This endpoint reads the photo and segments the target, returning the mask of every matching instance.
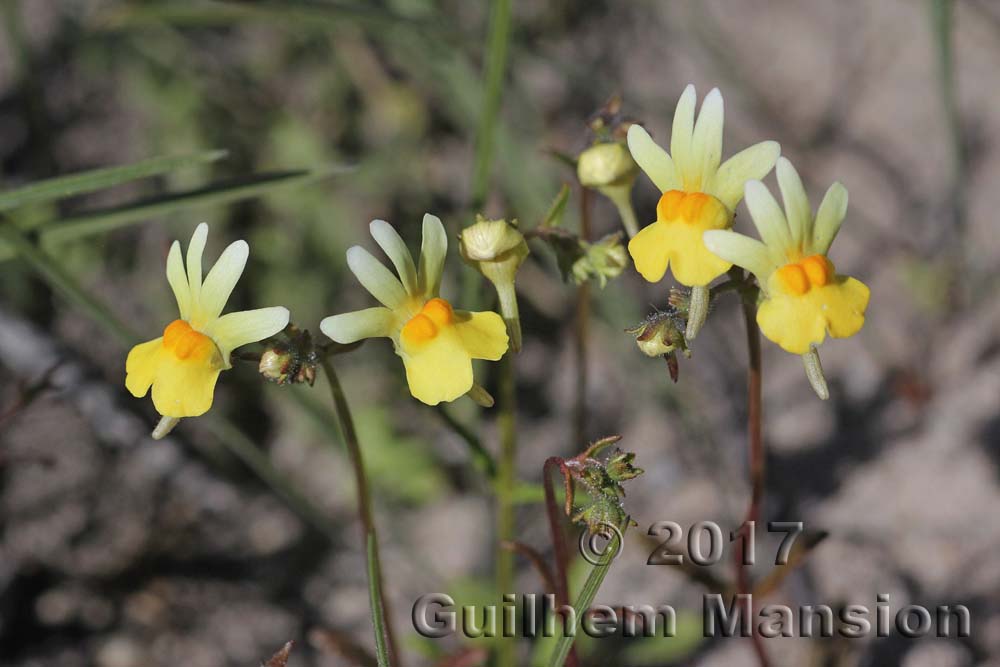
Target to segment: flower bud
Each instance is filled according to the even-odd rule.
[[[513,351],[519,351],[521,346],[521,334],[517,301],[514,285],[517,271],[529,253],[526,241],[514,223],[503,220],[487,220],[477,215],[477,221],[463,230],[460,236],[460,253],[464,260],[477,270],[493,284],[499,297],[501,314],[506,322]]]
[[[631,191],[639,169],[625,144],[620,142],[596,143],[583,151],[577,160],[577,173],[579,181],[583,186],[595,189],[612,201],[616,207],[630,238],[638,232],[638,225],[631,201]]]
[[[584,253],[572,264],[572,272],[575,283],[580,284],[593,278],[598,280],[601,288],[605,287],[608,279],[616,277],[621,274],[627,264],[628,256],[624,246],[622,246],[620,232],[606,236],[596,243],[592,244],[583,241],[579,242]]]
[[[291,325],[286,332],[288,340],[275,342],[262,353],[258,367],[259,373],[267,380],[280,385],[289,384],[308,383],[311,387],[315,381],[318,359],[308,330],[300,330]]]
[[[683,323],[674,312],[655,312],[647,317],[643,322],[636,327],[627,331],[635,336],[638,347],[647,356],[656,357],[673,353],[678,350],[689,357],[690,353],[687,349],[684,336],[681,330]]]
[[[625,145],[617,142],[595,144],[583,151],[580,155],[577,162],[577,173],[580,183],[586,187],[598,189],[610,186],[626,186],[631,187],[637,176],[639,168]]]

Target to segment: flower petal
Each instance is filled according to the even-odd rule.
[[[249,246],[244,240],[234,242],[227,247],[209,272],[203,283],[198,311],[191,315],[192,326],[197,327],[206,323],[220,315],[234,288],[242,274],[246,265],[249,253]]]
[[[383,220],[373,220],[370,225],[370,232],[377,243],[389,258],[395,267],[404,288],[408,294],[412,296],[417,294],[417,278],[416,269],[412,257],[403,240],[395,229],[387,222]]]
[[[439,294],[444,263],[447,252],[447,236],[443,225],[439,217],[427,213],[423,218],[422,241],[420,257],[418,282],[421,295],[427,299],[435,297]]]
[[[175,418],[194,417],[205,413],[212,405],[215,387],[219,374],[223,370],[219,359],[190,358],[182,360],[164,353],[158,366],[152,390],[152,398],[156,409],[161,415]]]
[[[381,303],[390,309],[395,308],[404,302],[407,298],[407,294],[402,284],[382,263],[377,260],[366,250],[359,246],[353,246],[347,250],[346,256],[349,268],[354,274],[365,289]]]
[[[745,199],[753,221],[760,235],[761,239],[768,248],[773,261],[780,263],[785,261],[787,252],[792,246],[791,236],[785,216],[778,204],[765,185],[759,181],[753,180],[747,182],[745,186]]]
[[[693,131],[691,149],[691,177],[697,180],[689,185],[685,180],[685,191],[702,191],[719,168],[722,148],[724,117],[724,108],[723,99],[718,88],[713,88],[704,99]]]
[[[277,306],[229,313],[210,322],[205,328],[204,333],[213,339],[221,354],[225,368],[230,368],[229,359],[231,353],[235,348],[273,336],[287,326],[289,319],[288,308]]]
[[[507,350],[509,341],[504,320],[499,314],[490,311],[482,312],[455,311],[453,326],[467,353],[474,359],[485,359],[493,361],[499,360]]]
[[[786,157],[782,157],[777,160],[776,174],[783,201],[786,218],[791,236],[793,246],[800,250],[805,250],[805,243],[811,242],[812,234],[812,214],[810,202],[800,177],[791,162]]]
[[[836,236],[845,217],[848,204],[848,193],[845,187],[839,182],[834,182],[827,191],[818,209],[813,229],[812,245],[811,252],[819,254],[827,254],[830,246]]]
[[[379,337],[393,337],[397,324],[395,316],[392,310],[382,307],[375,307],[362,310],[350,312],[324,318],[320,324],[321,331],[331,339],[338,343],[347,344],[368,338]]]
[[[692,139],[696,101],[696,91],[693,85],[689,84],[685,89],[680,97],[674,113],[671,136],[670,153],[676,169],[681,181],[686,184],[695,175],[692,170]]]
[[[200,223],[193,234],[188,247],[186,259],[187,275],[191,297],[189,305],[191,312],[196,312],[199,308],[202,283],[202,256],[207,241],[208,227],[207,223]]]
[[[677,174],[673,161],[664,149],[657,145],[646,130],[637,124],[633,124],[629,128],[627,138],[629,149],[633,158],[639,166],[661,192],[682,188],[681,181]]]
[[[467,393],[473,384],[473,375],[471,358],[453,327],[446,327],[436,337],[417,346],[403,346],[400,356],[403,360],[410,392],[417,399],[429,405],[435,405],[443,401],[452,401]]]
[[[138,398],[145,395],[154,381],[159,363],[162,346],[162,337],[134,346],[130,351],[127,357],[125,386],[132,395]]]
[[[179,241],[174,241],[167,256],[166,275],[178,305],[181,319],[187,320],[190,316],[191,292],[184,266]]]
[[[809,351],[811,345],[817,345],[823,341],[827,333],[835,337],[842,338],[854,335],[862,328],[870,294],[868,287],[854,278],[839,275],[831,284],[813,288],[801,295],[790,294],[781,289],[779,281],[776,275],[768,283],[768,296],[758,310],[757,321],[766,337],[777,343],[788,352],[801,355]]]
[[[780,152],[780,145],[773,141],[765,141],[749,147],[737,153],[725,161],[719,168],[705,191],[716,196],[731,210],[735,210],[736,206],[743,197],[745,183],[749,180],[764,178],[774,166]]]
[[[665,223],[657,221],[640,230],[628,243],[628,249],[637,270],[648,282],[655,283],[662,279],[667,269],[669,261],[669,255],[668,246],[670,238],[669,229]]]
[[[706,230],[704,226],[683,222],[667,223],[669,243],[668,248],[670,269],[675,279],[680,283],[688,287],[708,285],[714,279],[729,270],[731,263],[710,252],[704,243],[703,236]]]
[[[703,233],[703,241],[710,252],[725,260],[748,270],[756,276],[761,285],[765,285],[769,276],[778,267],[771,261],[767,247],[762,242],[744,235],[728,230],[710,230]]]

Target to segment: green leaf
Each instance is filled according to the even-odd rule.
[[[594,565],[573,607],[576,611],[577,627],[578,632],[584,615],[592,604],[598,590],[617,555],[625,531],[631,519],[627,518],[619,528],[620,532],[615,534],[605,547],[603,554],[598,563]],[[575,639],[575,635],[566,634],[560,637],[548,663],[548,667],[562,667]]]
[[[214,150],[194,154],[153,158],[128,165],[96,169],[45,180],[6,192],[0,193],[0,211],[8,211],[28,204],[54,200],[91,192],[162,174],[192,165],[214,162],[224,157],[227,153],[223,150]]]
[[[561,224],[570,193],[570,189],[568,183],[563,185],[550,207],[540,225],[542,227],[557,227]]]

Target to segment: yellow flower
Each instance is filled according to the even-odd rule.
[[[657,145],[642,127],[634,125],[629,128],[628,143],[633,158],[663,194],[657,206],[657,220],[632,237],[628,248],[639,273],[649,282],[659,282],[669,266],[677,281],[689,287],[704,286],[729,269],[732,264],[707,251],[702,238],[706,230],[729,229],[732,225],[735,208],[742,196],[746,180],[763,178],[772,169],[780,151],[779,143],[772,141],[761,142],[741,151],[720,165],[724,117],[723,100],[718,89],[713,89],[704,99],[700,114],[695,122],[696,91],[693,85],[688,85],[681,96],[674,114],[669,154]]]
[[[819,345],[828,333],[835,338],[851,337],[862,328],[870,294],[869,288],[857,279],[837,274],[826,254],[845,217],[848,199],[847,190],[839,183],[834,183],[827,191],[815,216],[799,176],[789,161],[783,157],[777,161],[777,177],[784,204],[784,213],[766,187],[758,180],[747,182],[745,189],[747,206],[763,242],[729,231],[709,231],[703,236],[707,247],[719,256],[744,268],[756,275],[765,295],[756,319],[764,335],[790,353],[803,355],[809,353],[812,345]]]
[[[285,307],[272,307],[220,315],[245,267],[249,251],[247,243],[241,240],[230,244],[202,282],[202,256],[209,228],[204,222],[196,228],[188,248],[186,272],[178,241],[172,244],[167,260],[167,278],[177,300],[181,317],[167,325],[161,337],[133,347],[127,358],[125,386],[135,397],[143,397],[152,386],[152,398],[157,411],[165,417],[176,419],[201,415],[212,406],[215,385],[220,372],[230,368],[230,353],[237,347],[269,337],[281,331],[288,324],[289,312]]]
[[[447,238],[441,220],[427,213],[423,220],[423,237],[418,269],[399,234],[386,221],[376,220],[370,224],[371,234],[396,268],[398,278],[363,248],[356,245],[347,251],[348,266],[360,282],[383,306],[327,317],[319,324],[323,333],[338,343],[347,344],[366,338],[387,337],[393,341],[395,351],[403,361],[411,394],[419,400],[430,405],[459,398],[473,388],[472,359],[499,360],[509,347],[504,320],[495,312],[472,312],[456,310],[439,295],[442,272],[447,249]]]

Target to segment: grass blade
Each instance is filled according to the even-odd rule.
[[[225,150],[214,150],[186,155],[159,157],[141,161],[133,164],[96,169],[40,181],[27,186],[0,193],[0,211],[8,211],[28,204],[54,200],[104,189],[129,182],[170,172],[184,167],[217,161],[227,154]]]
[[[44,225],[41,232],[43,243],[56,243],[110,231],[142,220],[149,217],[165,215],[186,209],[222,204],[263,195],[284,187],[290,187],[314,182],[344,168],[331,168],[313,171],[302,170],[264,173],[229,181],[215,183],[199,189],[167,194],[141,200],[116,207],[76,215]]]
[[[576,630],[578,631],[584,615],[591,605],[612,563],[617,556],[624,534],[630,521],[627,517],[619,532],[615,533],[605,547],[600,561],[592,567],[591,571],[573,607],[576,612]],[[564,634],[559,638],[551,658],[548,663],[548,667],[563,667],[565,661],[575,640],[575,631],[572,635]]]

